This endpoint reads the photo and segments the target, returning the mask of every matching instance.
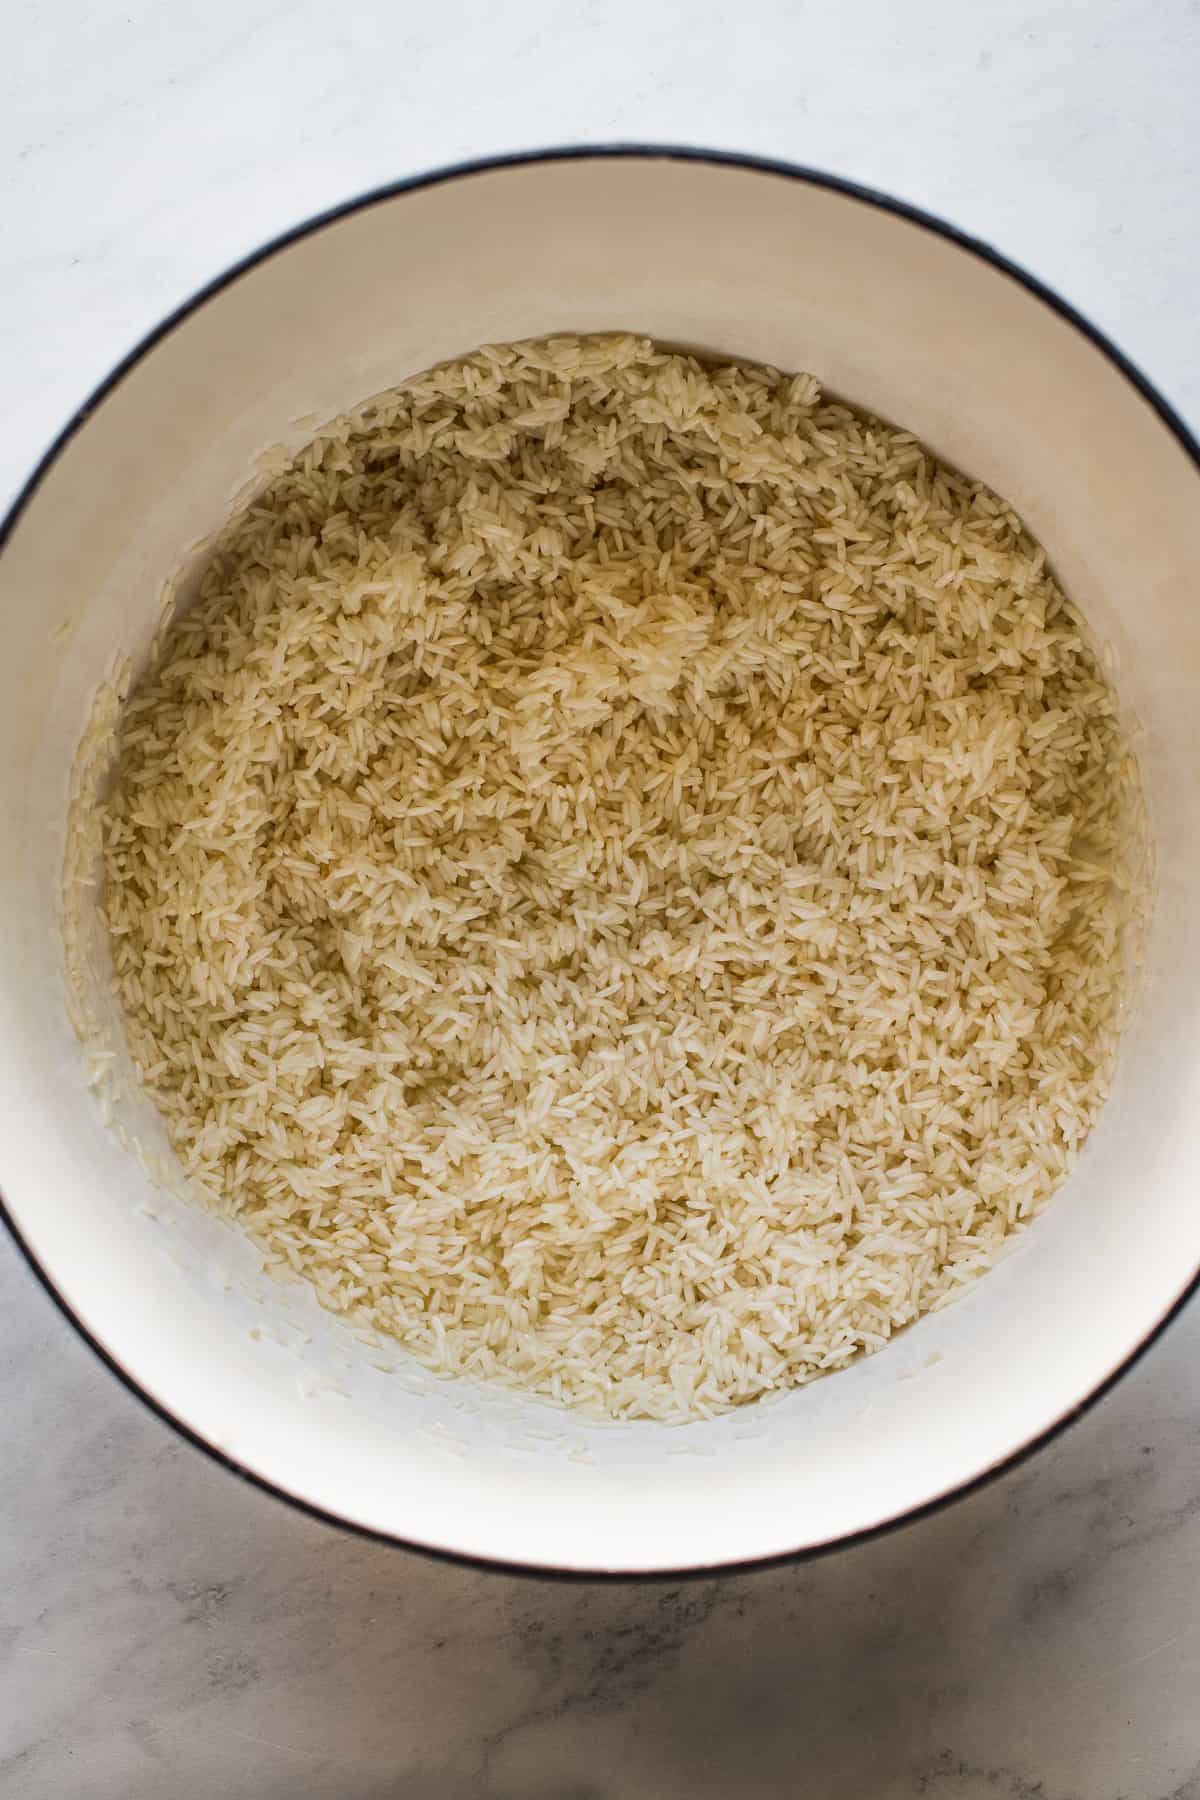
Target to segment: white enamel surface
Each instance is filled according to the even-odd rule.
[[[1200,1216],[1194,1203],[1200,1147],[1199,932],[1189,900],[1200,847],[1195,694],[1200,667],[1195,533],[1200,477],[1171,433],[1105,356],[1018,283],[932,233],[840,195],[760,172],[657,160],[586,160],[480,173],[380,202],[301,241],[236,280],[166,336],[98,407],[44,478],[0,560],[6,654],[0,673],[0,1084],[17,1125],[0,1148],[0,1186],[22,1236],[64,1300],[132,1378],[189,1428],[280,1488],[336,1515],[416,1542],[524,1564],[617,1569],[681,1567],[752,1559],[841,1538],[922,1505],[1003,1460],[1076,1406],[1155,1328],[1200,1264]],[[1076,1175],[1015,1253],[956,1307],[915,1327],[882,1355],[769,1406],[699,1426],[595,1428],[540,1405],[426,1378],[409,1364],[387,1373],[303,1292],[262,1283],[241,1240],[199,1213],[159,1197],[99,1122],[63,1011],[54,920],[67,773],[90,694],[116,650],[145,647],[162,585],[189,546],[218,524],[262,449],[311,435],[297,419],[329,415],[432,361],[492,338],[619,326],[819,373],[831,387],[905,424],[1008,495],[1047,545],[1062,577],[1116,653],[1118,681],[1146,731],[1142,753],[1159,850],[1159,898],[1140,1003],[1113,1096]]]

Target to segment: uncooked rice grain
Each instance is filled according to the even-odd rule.
[[[710,367],[629,335],[496,346],[416,377],[324,430],[234,517],[119,718],[102,824],[105,913],[131,1057],[190,1179],[252,1234],[269,1264],[307,1277],[327,1306],[396,1336],[426,1366],[513,1383],[614,1416],[672,1419],[714,1412],[840,1367],[963,1290],[1064,1179],[1107,1091],[1120,1024],[1127,924],[1140,899],[1122,853],[1137,779],[1112,692],[1076,614],[1006,502],[940,464],[915,438],[821,394],[815,378],[749,366]]]

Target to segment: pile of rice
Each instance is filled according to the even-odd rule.
[[[428,1366],[519,1384],[617,1416],[676,1418],[717,1411],[841,1366],[964,1289],[1062,1181],[1101,1104],[1115,1053],[1131,892],[1116,877],[1133,768],[1109,687],[1075,613],[1005,501],[943,467],[911,436],[821,395],[815,379],[748,366],[708,367],[629,335],[502,345],[417,377],[325,430],[233,520],[117,724],[115,781],[104,812],[104,908],[134,1062],[194,1183],[333,1307],[396,1336]]]

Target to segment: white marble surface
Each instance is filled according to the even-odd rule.
[[[732,1580],[644,1586],[569,1586],[460,1571],[339,1535],[244,1487],[172,1436],[90,1358],[4,1242],[0,1247],[0,1787],[1,1800],[469,1800],[712,1800],[799,1795],[831,1800],[1200,1800],[1200,1311],[1194,1309],[1087,1420],[1019,1472],[934,1519],[818,1564]],[[1193,421],[1200,420],[1197,342],[1200,14],[1196,0],[1072,0],[830,4],[543,0],[328,6],[213,0],[206,5],[10,0],[0,74],[0,390],[4,397],[0,498],[13,491],[66,414],[137,336],[198,283],[266,236],[368,185],[454,158],[538,143],[624,138],[707,142],[804,160],[892,189],[986,236],[1051,281],[1114,335]]]

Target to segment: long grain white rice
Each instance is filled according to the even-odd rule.
[[[117,725],[115,784],[103,815],[104,905],[132,1056],[187,1172],[328,1305],[397,1335],[427,1365],[512,1381],[620,1416],[672,1418],[719,1410],[841,1366],[971,1282],[1062,1181],[1102,1102],[1115,1053],[1132,891],[1120,857],[1134,771],[1110,688],[1073,610],[1006,502],[942,466],[912,437],[820,395],[816,380],[755,367],[710,368],[628,335],[493,347],[419,377],[321,432],[232,522]]]

